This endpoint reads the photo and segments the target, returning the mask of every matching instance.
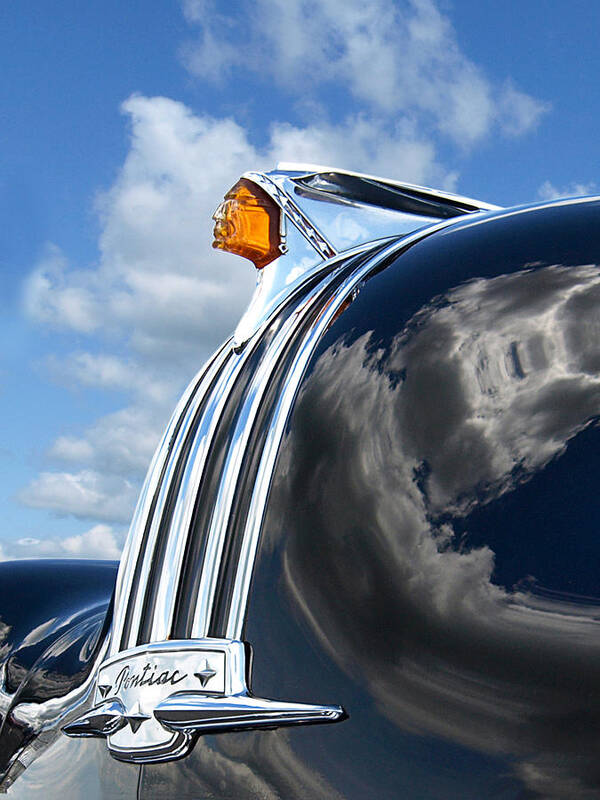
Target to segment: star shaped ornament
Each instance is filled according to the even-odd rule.
[[[203,688],[205,687],[210,680],[212,678],[217,674],[215,670],[211,668],[206,658],[205,658],[201,666],[199,671],[194,674],[199,680]]]
[[[140,706],[139,702],[137,702],[125,716],[125,718],[129,724],[133,733],[136,733],[140,727],[146,720],[150,719],[150,716],[142,712]]]

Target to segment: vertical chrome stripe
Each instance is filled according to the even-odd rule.
[[[399,249],[399,243],[395,242],[370,259],[342,282],[334,294],[323,308],[317,322],[306,335],[288,375],[284,391],[277,400],[272,423],[266,439],[257,474],[243,536],[242,545],[231,602],[226,633],[227,638],[241,638],[251,578],[268,495],[280,443],[304,372],[319,340],[341,306],[352,291],[369,272],[387,257]]]
[[[247,347],[239,354],[234,354],[224,370],[220,375],[208,401],[193,442],[183,476],[168,534],[167,547],[165,553],[165,568],[160,576],[150,638],[151,642],[164,641],[169,635],[174,613],[177,593],[183,559],[190,530],[195,504],[209,451],[215,435],[219,422],[232,388],[242,368],[253,352],[253,348]]]
[[[137,645],[137,639],[147,584],[147,579],[150,573],[150,565],[154,556],[156,541],[164,506],[172,476],[177,464],[179,453],[188,431],[190,423],[216,376],[231,355],[228,347],[224,347],[217,355],[207,370],[193,399],[185,413],[185,417],[179,429],[163,479],[143,554],[138,547],[138,552],[133,554],[132,562],[142,557],[141,579],[137,587],[132,587],[129,597],[129,612],[131,616],[131,623],[126,647],[131,647]]]
[[[244,456],[256,417],[271,377],[286,347],[322,293],[331,283],[339,271],[335,270],[326,275],[308,294],[286,321],[270,346],[253,377],[241,410],[222,472],[214,509],[210,522],[205,559],[200,581],[191,634],[193,638],[207,637],[215,596],[216,586],[223,553],[225,537]]]
[[[198,390],[198,383],[205,371],[210,369],[216,361],[220,361],[228,350],[229,342],[226,342],[199,371],[190,383],[177,405],[164,434],[155,452],[146,476],[132,520],[120,564],[117,580],[115,596],[115,608],[111,638],[110,655],[114,655],[119,650],[124,621],[133,587],[133,580],[137,561],[148,516],[169,451],[171,440],[181,416],[193,393]]]

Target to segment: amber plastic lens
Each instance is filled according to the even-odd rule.
[[[227,194],[213,216],[215,222],[213,248],[221,249],[245,257],[252,261],[257,269],[261,269],[280,255],[280,209],[275,203],[260,187],[243,177]]]

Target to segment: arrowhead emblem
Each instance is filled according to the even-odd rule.
[[[216,675],[216,671],[211,668],[206,658],[205,658],[203,663],[199,671],[194,674],[199,680],[203,688],[206,686],[210,679]]]
[[[98,685],[98,690],[100,694],[100,695],[103,699],[106,698],[110,691],[112,687],[111,685]]]
[[[144,721],[150,719],[150,716],[143,713],[138,702],[137,701],[129,713],[125,714],[125,718],[129,724],[133,733],[136,733]]]

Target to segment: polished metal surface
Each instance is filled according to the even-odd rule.
[[[290,164],[280,166],[270,173],[248,172],[243,177],[262,187],[280,207],[282,221],[289,220],[290,224],[286,226],[283,254],[258,273],[256,290],[247,309],[235,330],[233,342],[240,348],[248,341],[264,319],[289,291],[320,268],[337,253],[349,254],[376,241],[405,236],[447,217],[496,210],[497,206],[440,191],[347,171]],[[331,191],[332,181],[352,181],[352,190],[338,185]],[[404,205],[398,202],[398,196],[405,199]]]
[[[317,673],[320,686],[351,712],[350,724],[304,732],[273,732],[269,748],[289,746],[302,765],[330,780],[330,796],[394,798],[535,798],[549,800],[589,800],[600,797],[598,758],[600,710],[600,555],[598,485],[600,477],[600,202],[595,200],[499,214],[483,224],[467,219],[417,243],[366,282],[352,307],[334,321],[312,358],[286,428],[270,490],[243,634],[254,645],[254,690],[261,696],[306,696]],[[248,742],[242,759],[270,779],[264,755],[252,761],[254,743]],[[282,796],[302,798],[301,787]],[[225,741],[218,752],[232,753]]]
[[[164,727],[189,734],[200,732],[218,732],[233,729],[237,730],[281,727],[286,725],[319,722],[334,722],[343,718],[344,712],[340,706],[318,706],[300,703],[289,703],[252,697],[246,695],[226,698],[203,697],[196,694],[183,694],[164,700],[156,707],[155,715]]]
[[[322,233],[320,229],[301,208],[290,193],[283,188],[270,174],[259,172],[247,172],[243,177],[254,182],[266,191],[276,202],[278,206],[282,209],[286,216],[314,248],[323,259],[331,258],[338,252],[328,239]]]
[[[111,656],[142,643],[141,632],[144,619],[151,614],[150,632],[146,642],[162,642],[170,636],[175,614],[184,558],[199,489],[216,432],[233,387],[251,357],[262,332],[278,312],[275,308],[256,334],[252,345],[236,353],[226,344],[206,369],[192,383],[175,413],[155,458],[131,529],[130,540],[121,565],[122,583],[131,587],[117,611],[112,635]],[[344,259],[339,258],[329,263],[320,280],[299,302],[293,313],[283,324],[258,366],[245,395],[231,444],[227,451],[213,516],[206,534],[207,545],[197,598],[188,598],[196,607],[193,626],[195,638],[207,636],[222,551],[224,534],[239,473],[241,461],[256,414],[272,373],[282,352],[323,291],[334,278]],[[149,582],[159,543],[159,532],[166,526],[162,566],[154,580],[155,602],[148,608]],[[181,473],[173,510],[165,520],[167,502],[175,476]],[[183,468],[179,461],[192,424],[196,426]],[[137,569],[139,580],[133,580]]]
[[[306,316],[315,305],[336,274],[336,267],[341,266],[338,261],[331,263],[330,269],[321,281],[306,295],[290,317],[285,321],[253,376],[243,405],[240,409],[237,422],[222,472],[213,514],[208,533],[205,560],[193,617],[192,638],[200,638],[207,636],[221,561],[225,534],[231,513],[234,496],[238,484],[243,459],[256,418],[272,375],[286,347],[296,334]]]
[[[241,636],[251,575],[274,464],[289,413],[305,369],[317,342],[342,307],[359,292],[361,281],[390,255],[423,235],[422,231],[386,246],[384,239],[377,254],[343,277],[332,293],[328,290],[351,258],[374,246],[361,242],[340,257],[292,196],[293,176],[247,174],[275,197],[293,226],[286,234],[285,254],[265,272],[271,284],[243,323],[242,342],[226,343],[194,380],[180,402],[154,458],[138,504],[119,575],[116,610],[109,659],[98,672],[95,708],[68,728],[70,735],[108,735],[110,752],[120,759],[147,762],[176,758],[192,745],[189,732],[225,727],[252,727],[313,720],[341,718],[341,710],[259,700],[253,706],[248,698],[244,670],[232,668],[245,662]],[[273,373],[314,307],[320,309],[287,369],[283,393],[274,399],[271,427],[266,434],[241,543],[241,552],[234,570],[232,599],[224,625],[227,641],[208,638],[227,533],[242,472],[242,464]],[[193,531],[205,541],[195,596],[182,595],[184,564],[201,487],[226,408],[235,425],[228,433],[217,478],[205,529]],[[235,416],[231,417],[231,397],[264,334],[286,300],[297,295],[296,306],[283,320],[244,382]],[[294,270],[279,268],[290,252],[290,240],[300,232],[321,258],[330,257],[326,264],[312,256]],[[425,225],[428,233],[452,223],[452,219],[432,225],[432,219],[383,209],[383,215],[396,216],[396,234]],[[171,640],[181,602],[192,605],[191,639]],[[219,718],[215,693],[223,698],[238,698],[222,704]],[[182,697],[199,693],[192,710]],[[321,204],[339,212],[337,200]],[[301,289],[312,276],[314,283],[309,290]],[[313,197],[301,196],[302,203],[314,203]],[[238,686],[233,687],[231,675],[238,675]],[[208,642],[217,642],[217,650],[208,649]]]
[[[243,657],[243,648],[228,656],[232,676],[239,675],[239,682],[224,683],[223,651],[209,650],[202,643],[210,620],[226,528],[243,456],[255,420],[272,373],[288,343],[344,265],[337,259],[310,290],[299,295],[292,312],[284,319],[246,387],[244,398],[226,455],[213,515],[208,528],[206,549],[197,597],[186,598],[188,603],[196,604],[194,640],[166,641],[173,628],[184,556],[200,485],[216,431],[238,377],[253,354],[261,332],[251,346],[237,353],[225,346],[183,397],[155,458],[132,533],[123,574],[132,587],[126,608],[119,609],[109,660],[100,669],[97,680],[95,708],[64,729],[73,736],[109,736],[109,751],[117,758],[143,762],[178,757],[191,743],[160,724],[151,711],[172,692],[231,695],[246,694],[243,669],[232,669]],[[281,708],[281,725],[321,716],[319,712],[302,706]],[[239,725],[260,726],[277,717],[276,708],[268,705],[255,710]],[[152,579],[159,539],[164,536],[162,567]],[[141,639],[142,626],[151,614],[150,640]],[[171,512],[167,507],[172,484],[178,487]],[[149,590],[155,591],[155,603],[148,607]],[[169,664],[178,654],[171,672],[163,660],[163,651]],[[328,708],[323,719],[330,719],[333,712]],[[181,457],[186,442],[185,463]],[[179,484],[173,484],[179,472]],[[233,727],[230,718],[225,727]]]
[[[188,796],[247,796],[231,790],[254,780],[247,797],[365,797],[365,784],[379,797],[437,797],[526,796],[585,799],[596,796],[599,667],[596,497],[600,388],[598,376],[598,259],[588,257],[598,216],[572,217],[567,237],[554,239],[558,214],[538,229],[526,209],[445,221],[384,245],[376,255],[348,263],[347,253],[303,272],[294,280],[314,279],[267,334],[266,325],[277,317],[278,300],[242,349],[229,344],[184,398],[155,458],[140,504],[120,589],[120,623],[109,659],[99,668],[91,711],[91,679],[75,701],[87,709],[64,727],[69,736],[107,738],[109,752],[119,760],[157,766],[140,774],[141,781],[180,770]],[[354,724],[306,732],[289,730],[244,737],[207,735],[184,764],[164,765],[190,752],[199,735],[343,720],[343,707],[263,699],[284,696],[317,699],[324,694],[351,710]],[[232,529],[242,550],[234,559],[233,599],[222,631],[213,634]],[[205,540],[197,592],[183,582],[186,546],[193,534]],[[182,601],[194,609],[192,638],[171,638]],[[56,703],[37,743],[50,741],[62,710]],[[191,520],[199,497],[210,497],[205,521],[196,531]],[[16,770],[37,757],[29,746],[14,764]],[[250,507],[240,512],[235,501],[247,485]],[[432,762],[453,765],[430,783]],[[548,208],[586,207],[592,200],[553,203]],[[555,498],[566,485],[571,500],[562,507]],[[576,502],[573,481],[584,485],[584,502]],[[26,728],[28,704],[13,709]],[[243,461],[257,441],[252,471]],[[203,788],[216,775],[225,776],[217,787]],[[0,701],[5,715],[12,701],[8,693]],[[169,510],[166,494],[179,487]],[[209,491],[198,493],[209,472]],[[527,227],[537,230],[531,248]],[[218,426],[228,429],[219,446]],[[298,286],[291,280],[281,299]],[[371,732],[365,756],[364,731]]]
[[[256,287],[248,307],[242,316],[234,332],[233,341],[236,348],[240,348],[254,336],[256,332],[282,303],[307,280],[321,272],[325,273],[342,260],[372,248],[372,243],[361,244],[346,251],[342,254],[328,260],[323,260],[296,228],[292,227],[288,235],[288,252],[273,261],[257,273]]]
[[[212,638],[163,642],[132,649],[106,661],[99,670],[96,706],[64,727],[64,732],[71,737],[106,737],[109,751],[116,759],[137,763],[156,763],[179,757],[191,748],[197,735],[204,732],[216,732],[234,729],[250,729],[342,720],[345,716],[342,707],[292,703],[261,699],[249,695],[246,683],[246,648],[242,642]]]
[[[334,167],[296,162],[279,162],[273,172],[277,174],[281,173],[294,176],[333,175],[345,175],[362,180],[367,183],[374,182],[399,189],[413,191],[441,202],[447,201],[452,204],[460,205],[469,211],[481,210],[485,211],[500,210],[500,206],[454,193],[432,188],[364,173],[341,169]]]
[[[140,533],[146,531],[148,522],[152,522],[144,540],[140,540],[137,547],[132,554],[127,556],[132,563],[142,558],[141,579],[136,587],[132,587],[127,600],[128,609],[131,616],[128,638],[125,647],[132,647],[136,645],[143,611],[146,592],[146,583],[155,554],[155,547],[170,484],[178,462],[178,457],[192,420],[210,387],[221,369],[230,370],[234,367],[226,345],[217,355],[206,370],[190,404],[182,408],[179,414],[175,414],[169,428],[174,427],[185,407],[186,410],[170,455],[159,491],[158,499],[151,520],[141,517]],[[111,655],[121,648],[119,621],[117,617],[113,631]],[[138,533],[137,526],[133,534],[134,542]],[[167,443],[171,443],[173,432],[171,431]],[[191,387],[186,394],[189,396],[195,389]],[[150,471],[157,470],[158,464],[151,467]],[[198,385],[195,378],[192,387]],[[159,463],[166,457],[161,455]],[[133,571],[134,566],[126,565]]]
[[[190,748],[194,741],[167,722],[198,732],[216,727],[257,727],[341,718],[342,711],[333,707],[320,708],[260,701],[252,708],[249,700],[224,703],[218,717],[216,700],[197,700],[191,712],[186,702],[172,699],[171,694],[231,697],[247,697],[244,671],[231,666],[245,662],[240,638],[252,569],[273,467],[289,411],[310,355],[326,328],[346,301],[355,295],[362,279],[402,245],[395,241],[343,277],[348,259],[334,258],[312,288],[300,295],[292,312],[283,321],[250,375],[227,445],[207,529],[200,532],[206,542],[197,594],[183,599],[194,608],[191,639],[167,641],[172,632],[181,590],[183,562],[199,491],[215,435],[234,385],[250,360],[269,320],[256,333],[252,345],[236,352],[225,346],[186,393],[155,457],[149,479],[133,528],[122,581],[132,586],[126,609],[120,607],[109,659],[101,668],[97,679],[96,708],[65,730],[71,735],[107,735],[109,750],[116,758],[144,763],[174,759]],[[288,368],[283,394],[275,400],[272,424],[266,437],[243,537],[226,627],[228,666],[216,650],[207,649],[207,643],[221,640],[207,639],[227,529],[241,473],[243,458],[274,370],[313,308],[320,310]],[[160,533],[164,540],[161,567],[153,578],[154,604],[147,604]],[[181,474],[172,511],[167,510],[167,499],[176,474]],[[149,639],[142,638],[142,625],[151,622]],[[184,445],[193,431],[193,440],[181,462]],[[238,675],[238,686],[233,687],[231,675]],[[341,274],[333,293],[328,289]],[[174,713],[179,702],[181,718]]]
[[[118,700],[110,700],[96,707],[91,711],[79,717],[72,722],[64,726],[63,730],[69,735],[84,737],[104,737],[115,732],[126,725],[125,708]]]
[[[0,776],[0,793],[7,791],[18,777],[60,736],[61,725],[87,705],[91,698],[97,673],[96,670],[106,654],[109,642],[105,641],[99,651],[96,661],[96,668],[91,670],[87,679],[78,687],[64,696],[50,699],[42,703],[20,703],[13,708],[11,713],[13,724],[30,733],[27,743],[13,754],[7,767]]]
[[[286,197],[298,207],[336,252],[342,252],[363,243],[389,237],[405,235],[441,220],[481,212],[498,211],[500,207],[468,198],[414,185],[349,171],[321,168],[293,169],[291,164],[289,170],[277,169],[265,175],[269,182],[262,186],[269,194],[269,186],[276,185],[278,193],[271,192],[272,198],[281,204]],[[256,176],[261,173],[250,173],[245,177]]]
[[[211,378],[228,356],[227,342],[211,359],[206,367],[202,368],[191,382],[178,403],[163,437],[153,457],[137,504],[121,559],[115,594],[115,605],[110,650],[111,655],[119,651],[126,616],[133,598],[134,580],[138,559],[143,557],[142,549],[145,545],[144,539],[156,494],[159,490],[163,471],[166,467],[173,436],[181,422],[181,416],[195,394],[198,403],[206,386],[211,385],[206,371],[210,372]],[[136,613],[138,621],[141,614],[141,608],[137,607]],[[156,510],[157,520],[160,513]]]
[[[186,545],[190,532],[192,517],[204,468],[223,410],[231,389],[252,351],[247,349],[239,354],[232,354],[220,374],[207,402],[190,451],[179,490],[169,530],[162,574],[159,579],[156,602],[154,610],[150,641],[163,641],[168,637],[175,609],[176,595]],[[132,634],[128,646],[133,647],[137,642]]]

